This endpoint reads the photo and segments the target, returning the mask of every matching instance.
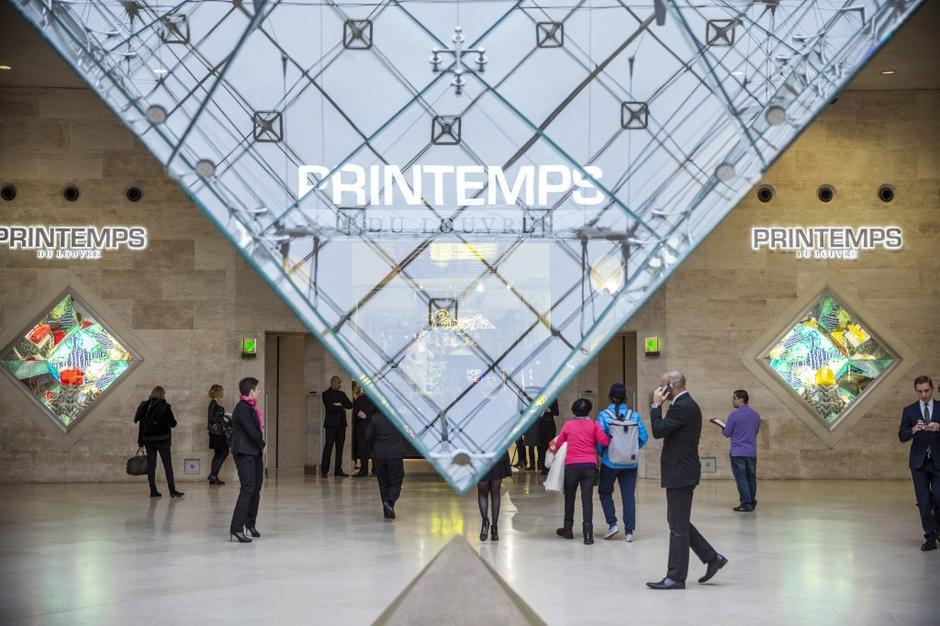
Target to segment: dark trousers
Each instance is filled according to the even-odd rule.
[[[593,517],[593,490],[597,469],[593,466],[582,466],[574,465],[565,467],[564,484],[564,527],[569,530],[573,527],[574,517],[574,507],[576,491],[580,486],[582,509],[582,519],[584,523],[591,524]]]
[[[251,528],[255,527],[260,498],[260,494],[264,476],[263,459],[261,455],[236,454],[233,455],[240,483],[240,490],[233,514],[230,528],[232,533],[242,531],[246,527]]]
[[[925,539],[936,539],[940,525],[940,469],[937,462],[927,459],[919,469],[912,468],[911,472],[914,485],[916,500],[921,519]]]
[[[382,502],[388,502],[392,507],[399,498],[404,476],[404,465],[402,459],[373,459],[376,475],[378,482]]]
[[[228,456],[230,448],[226,447],[215,449],[213,458],[211,464],[210,476],[218,478],[218,474],[222,465]]]
[[[717,553],[690,521],[694,487],[666,488],[667,506],[667,519],[670,531],[668,566],[667,576],[675,581],[684,582],[687,576],[689,564],[689,547],[703,563],[707,563],[716,558]]]
[[[756,504],[756,492],[757,488],[756,479],[756,467],[757,461],[756,457],[735,456],[731,456],[731,468],[737,487],[739,494],[741,506],[751,508]]]
[[[358,448],[360,463],[360,468],[359,473],[363,475],[368,474],[368,469],[371,452],[370,442],[365,438],[366,425],[360,424],[357,429],[358,444]],[[373,472],[374,470],[375,464],[373,460]]]
[[[145,442],[146,453],[148,461],[148,479],[151,492],[157,492],[155,477],[157,452],[159,452],[165,472],[166,481],[171,492],[175,490],[175,481],[171,456],[171,444],[170,440],[156,442]]]
[[[600,469],[599,486],[599,497],[608,527],[617,524],[616,512],[613,500],[613,493],[615,481],[619,486],[623,508],[624,527],[626,532],[634,532],[636,525],[635,489],[637,478],[637,468],[611,468],[602,464]]]
[[[322,476],[326,476],[329,470],[330,460],[333,453],[334,444],[336,449],[334,467],[334,474],[342,474],[342,457],[346,431],[346,426],[341,427],[329,427],[325,428],[325,436],[320,471]]]
[[[520,438],[516,443],[517,459],[516,465],[520,467],[527,467],[527,461],[526,448],[524,444],[524,439]]]

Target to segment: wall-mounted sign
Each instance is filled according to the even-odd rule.
[[[144,250],[147,246],[147,228],[140,226],[98,226],[0,225],[0,246],[5,246],[11,250],[35,251],[37,257],[43,259],[91,260],[100,259],[103,251],[117,251],[123,248],[132,251]]]
[[[652,337],[646,337],[644,340],[644,348],[646,356],[659,356],[660,352],[661,346],[660,338],[656,336]]]
[[[246,338],[241,339],[241,349],[243,357],[257,357],[257,339],[254,337]]]
[[[860,252],[881,249],[892,251],[899,251],[903,245],[902,229],[897,226],[862,226],[858,227],[840,226],[797,226],[793,227],[753,227],[751,231],[751,250],[793,251],[799,259],[835,260],[840,259],[853,260],[858,258]]]

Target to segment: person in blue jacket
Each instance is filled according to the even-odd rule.
[[[598,446],[598,452],[602,457],[599,481],[599,497],[608,527],[603,539],[612,539],[619,531],[613,498],[614,482],[619,484],[623,506],[624,528],[624,540],[630,543],[634,540],[636,521],[635,492],[638,466],[636,462],[629,464],[617,464],[610,460],[607,447]],[[638,424],[638,444],[641,449],[648,441],[648,433],[639,414],[631,409],[625,404],[626,392],[624,384],[616,383],[611,386],[609,394],[610,404],[598,414],[598,422],[607,435],[611,436],[610,423],[611,419],[622,419],[624,415]]]

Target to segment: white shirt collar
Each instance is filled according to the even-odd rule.
[[[672,402],[674,402],[680,397],[688,393],[688,391],[686,390],[684,390],[672,398]]]

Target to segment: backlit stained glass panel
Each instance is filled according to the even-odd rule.
[[[1,353],[0,367],[15,378],[33,398],[41,405],[63,430],[69,430],[115,383],[138,363],[139,359],[71,294],[66,294],[34,325],[27,329]]]
[[[849,311],[829,292],[822,295],[808,311],[763,357],[772,370],[791,391],[804,401],[831,430],[860,397],[876,384],[897,360],[893,352],[870,333],[859,319]]]

